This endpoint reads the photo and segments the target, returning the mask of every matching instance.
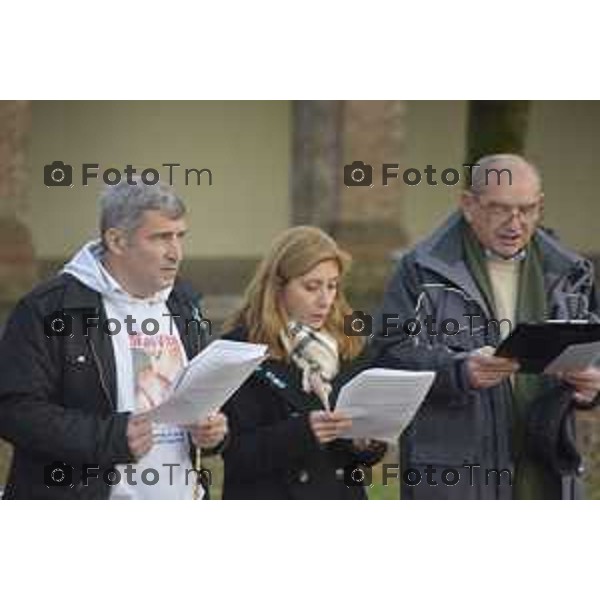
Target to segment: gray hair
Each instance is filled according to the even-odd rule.
[[[518,172],[531,176],[535,181],[537,185],[537,189],[541,192],[541,178],[537,169],[522,157],[514,154],[495,154],[482,157],[478,160],[474,162],[480,166],[472,168],[472,176],[470,188],[470,192],[475,195],[482,195],[486,189],[490,181],[499,181],[504,175],[512,186],[513,173]]]
[[[144,212],[150,210],[159,210],[171,219],[178,219],[184,216],[186,209],[184,203],[173,191],[170,187],[160,183],[153,185],[146,184],[138,177],[132,177],[133,184],[122,181],[115,185],[107,186],[99,198],[100,210],[100,232],[102,240],[104,240],[104,233],[110,228],[118,228],[126,231],[128,235],[134,232],[141,223]]]

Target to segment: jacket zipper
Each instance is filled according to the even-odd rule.
[[[112,408],[115,408],[113,401],[111,397],[104,377],[104,373],[98,356],[93,343],[91,339],[87,339],[91,352],[97,367],[101,386],[108,400],[109,404]]]

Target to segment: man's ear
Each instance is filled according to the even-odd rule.
[[[475,208],[476,197],[470,192],[466,191],[462,193],[459,201],[459,205],[465,219],[469,223],[471,223],[473,219],[473,212]]]
[[[104,242],[108,251],[116,255],[122,255],[124,252],[127,245],[126,233],[122,230],[117,228],[108,228],[104,234]]]

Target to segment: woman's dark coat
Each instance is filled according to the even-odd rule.
[[[230,438],[223,454],[225,467],[223,499],[367,499],[363,485],[347,485],[350,473],[359,463],[373,463],[381,458],[382,453],[358,454],[349,440],[339,440],[323,445],[319,444],[311,430],[308,418],[310,410],[323,410],[322,402],[313,394],[306,394],[301,388],[301,372],[295,365],[276,360],[266,360],[226,404],[223,410],[229,419]],[[359,370],[369,366],[363,362],[342,371],[334,383],[333,402],[342,383]],[[246,337],[241,328],[224,337],[245,342]]]

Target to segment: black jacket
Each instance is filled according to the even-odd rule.
[[[135,461],[128,448],[126,432],[129,413],[117,412],[116,368],[111,337],[93,326],[85,337],[83,327],[84,315],[98,315],[100,324],[106,318],[100,294],[84,285],[71,275],[63,274],[39,285],[19,302],[8,321],[0,343],[0,436],[14,445],[14,455],[4,495],[4,499],[108,499],[111,488],[99,478],[91,478],[87,486],[82,485],[79,475],[83,464],[99,465],[101,469]],[[188,357],[195,355],[205,343],[192,323],[186,336],[186,319],[200,318],[196,308],[198,297],[186,284],[178,281],[167,301],[170,312],[182,316],[175,320]],[[50,487],[45,484],[45,471],[57,460],[72,467],[72,485]],[[57,311],[62,311],[72,318],[72,335],[48,337],[48,317]]]
[[[344,477],[348,480],[350,472],[359,464],[371,464],[381,459],[384,449],[376,453],[358,453],[349,440],[337,440],[323,446],[318,443],[309,425],[308,415],[311,410],[322,410],[322,404],[316,396],[302,391],[300,370],[294,365],[275,360],[266,360],[222,408],[229,420],[230,438],[223,454],[225,465],[223,499],[366,499],[364,486],[347,486]],[[332,397],[334,403],[340,386],[354,374],[370,365],[365,361],[355,363],[349,368],[344,369],[334,382]],[[226,335],[227,339],[246,341],[246,336],[241,328]]]

